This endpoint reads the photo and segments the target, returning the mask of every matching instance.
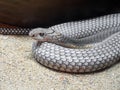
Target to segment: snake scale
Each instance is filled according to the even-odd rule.
[[[34,58],[40,63],[45,66],[53,69],[56,70],[67,72],[76,73],[80,73],[97,71],[111,66],[119,61],[120,61],[120,13],[115,13],[117,14],[112,14],[99,17],[91,19],[81,21],[71,22],[60,24],[47,28],[36,28],[31,31],[29,30],[31,29],[14,29],[0,28],[0,33],[3,34],[30,34],[28,35],[38,41],[33,43],[32,50]]]

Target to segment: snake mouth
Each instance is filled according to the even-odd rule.
[[[38,37],[31,37],[35,40],[41,42],[47,42],[51,40],[48,38],[39,37],[39,40]]]

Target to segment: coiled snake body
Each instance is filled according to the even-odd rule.
[[[92,19],[82,21],[74,22],[70,22],[57,25],[45,29],[43,28],[37,28],[32,30],[29,34],[32,37],[38,41],[33,44],[32,52],[36,60],[47,67],[57,70],[61,71],[79,73],[87,72],[91,72],[103,69],[112,65],[118,61],[120,60],[120,14],[110,14],[112,15],[108,15]],[[9,34],[8,31],[10,30],[2,29],[1,28],[0,33],[5,34]],[[14,30],[11,32],[15,35],[18,31]],[[28,32],[29,30],[23,30],[22,34],[24,31]],[[20,34],[22,30],[18,33]]]

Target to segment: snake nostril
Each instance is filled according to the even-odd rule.
[[[34,33],[32,36],[33,37],[35,37]]]

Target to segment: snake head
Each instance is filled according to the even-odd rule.
[[[47,28],[46,29],[44,28],[36,28],[30,31],[29,36],[36,40],[37,40],[41,42],[54,42],[58,41],[58,40],[61,36],[61,34],[51,29]]]

